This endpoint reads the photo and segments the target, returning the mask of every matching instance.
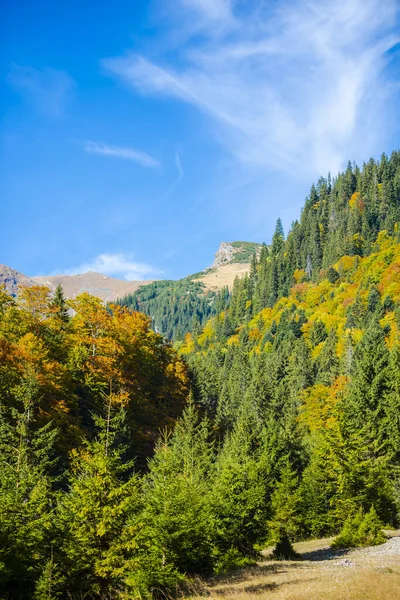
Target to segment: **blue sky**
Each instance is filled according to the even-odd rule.
[[[220,241],[270,241],[278,215],[282,218],[286,231],[298,215],[311,184],[329,171],[334,175],[350,160],[363,161],[399,147],[400,85],[399,2],[388,0],[174,0],[98,2],[72,0],[68,3],[40,0],[33,2],[18,0],[3,8],[0,77],[2,119],[0,167],[1,216],[0,261],[30,275],[83,272],[90,269],[125,278],[180,277],[209,265]]]

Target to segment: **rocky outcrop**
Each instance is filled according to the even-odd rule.
[[[235,251],[234,248],[230,242],[221,242],[219,248],[215,254],[215,258],[211,268],[215,269],[230,263],[233,259]]]
[[[32,278],[28,277],[22,273],[6,265],[0,264],[0,285],[3,285],[8,293],[13,296],[16,297],[21,287],[29,287],[42,284]]]
[[[236,241],[234,242],[221,242],[220,246],[215,255],[215,258],[211,269],[217,269],[223,266],[235,263],[250,264],[255,253],[258,255],[261,249],[261,244],[252,242]]]

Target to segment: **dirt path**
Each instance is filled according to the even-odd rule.
[[[267,598],[273,600],[400,600],[400,531],[387,532],[391,537],[381,546],[344,551],[330,549],[331,538],[295,544],[295,550],[301,554],[302,561],[275,561],[265,560],[253,568],[238,572],[223,578],[217,578],[206,585],[205,593],[210,598],[231,600],[246,600]]]

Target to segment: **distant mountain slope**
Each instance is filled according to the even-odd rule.
[[[100,298],[106,302],[110,302],[134,292],[140,287],[152,283],[152,281],[127,281],[109,277],[97,272],[88,272],[83,274],[71,275],[39,276],[35,277],[35,281],[43,285],[47,285],[53,291],[59,283],[63,288],[64,293],[67,298],[74,298],[81,293],[86,292]]]
[[[0,285],[4,284],[9,293],[16,297],[21,286],[45,285],[53,292],[60,283],[66,298],[73,299],[81,293],[86,292],[98,297],[105,302],[117,301],[121,304],[143,312],[153,318],[155,329],[170,339],[180,339],[189,331],[194,331],[210,317],[226,307],[235,279],[243,277],[250,269],[250,262],[254,254],[258,256],[261,248],[260,244],[248,242],[222,242],[215,255],[215,259],[212,266],[204,271],[176,281],[163,280],[127,281],[114,278],[95,272],[90,272],[74,275],[58,275],[29,277],[5,265],[0,265]]]
[[[109,277],[97,272],[90,272],[74,275],[66,275],[44,276],[29,277],[22,273],[6,265],[0,265],[0,285],[4,285],[7,292],[13,296],[17,296],[21,287],[40,285],[48,286],[53,292],[59,283],[61,284],[66,298],[72,299],[81,293],[86,292],[100,298],[105,302],[114,301],[135,291],[140,287],[150,284],[152,280],[140,281],[127,281]]]
[[[254,255],[258,256],[261,250],[261,244],[246,242],[222,242],[215,255],[215,259],[212,266],[204,271],[176,281],[156,281],[146,287],[140,289],[120,300],[120,304],[145,313],[152,318],[155,329],[173,341],[181,339],[189,332],[197,332],[208,318],[219,313],[228,306],[235,279],[244,277],[250,270],[251,261]]]
[[[20,286],[27,287],[38,285],[38,283],[35,279],[31,278],[16,270],[6,265],[0,264],[0,285],[4,285],[7,292],[13,296],[17,296]]]

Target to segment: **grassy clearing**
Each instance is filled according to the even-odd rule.
[[[329,546],[331,540],[327,539],[295,544],[295,549],[302,555],[303,561],[274,561],[266,560],[251,568],[223,577],[216,578],[206,584],[198,595],[192,597],[199,599],[205,595],[211,598],[229,600],[247,600],[268,598],[274,600],[400,600],[400,537],[397,537],[395,545],[391,542],[377,548],[356,549],[348,552],[331,550]],[[400,532],[393,532],[397,536]]]

